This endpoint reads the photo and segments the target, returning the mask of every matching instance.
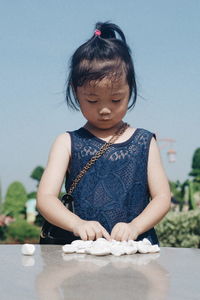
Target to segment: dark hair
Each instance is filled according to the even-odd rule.
[[[115,24],[108,22],[102,23],[98,22],[94,28],[100,30],[100,36],[94,33],[92,37],[78,48],[72,56],[70,64],[70,71],[67,82],[66,99],[68,106],[76,110],[79,110],[79,103],[76,97],[76,91],[77,87],[93,80],[100,80],[106,77],[119,78],[125,72],[130,91],[129,102],[132,97],[131,103],[127,109],[133,108],[137,97],[137,87],[135,77],[134,65],[131,56],[131,51],[128,45],[127,45],[125,37],[121,29]],[[119,37],[118,39],[116,36],[116,32]]]

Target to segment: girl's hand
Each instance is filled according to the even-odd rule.
[[[102,237],[107,238],[105,239],[110,240],[111,239],[109,234],[105,229],[99,222],[95,221],[86,221],[81,219],[76,223],[73,231],[74,235],[78,236],[83,240],[95,240]]]
[[[113,239],[119,241],[136,240],[139,234],[137,229],[135,225],[132,223],[127,223],[119,222],[121,223],[117,223],[113,228],[111,234],[111,239]]]

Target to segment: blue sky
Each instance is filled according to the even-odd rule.
[[[84,120],[80,113],[69,111],[65,103],[65,83],[67,75],[69,59],[78,46],[91,37],[96,22],[109,20],[119,25],[125,33],[128,43],[132,50],[136,71],[139,94],[135,108],[127,114],[126,120],[134,127],[142,127],[157,133],[158,138],[170,138],[176,140],[174,144],[165,146],[161,143],[161,154],[169,180],[185,180],[190,170],[192,156],[196,148],[200,147],[200,82],[200,28],[199,24],[200,14],[200,0],[170,0],[166,1],[154,0],[116,0],[104,1],[78,0],[74,1],[62,0],[56,1],[50,0],[42,1],[20,0],[18,1],[0,1],[0,70],[0,118],[1,122],[0,131],[0,179],[4,195],[9,184],[16,180],[23,182],[28,192],[35,188],[35,183],[30,177],[31,171],[38,165],[46,166],[50,146],[57,135],[68,130],[74,130],[84,125]],[[176,163],[169,164],[166,157],[168,146],[173,148],[177,153]]]

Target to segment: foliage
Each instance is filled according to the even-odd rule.
[[[39,241],[40,229],[40,228],[34,225],[28,223],[26,220],[22,219],[19,219],[14,222],[10,224],[7,228],[6,235],[7,238],[11,238],[10,237],[16,242],[22,243],[34,241]]]
[[[194,153],[193,155],[192,162],[192,168],[195,169],[199,169],[200,171],[200,148],[197,148]]]
[[[17,181],[10,184],[7,191],[5,201],[3,204],[3,210],[5,214],[14,217],[20,214],[25,214],[25,204],[27,200],[27,194],[25,188],[22,183],[21,183]]]
[[[197,148],[194,153],[193,155],[192,162],[192,170],[189,175],[193,177],[195,182],[196,182],[200,183],[200,148]],[[200,185],[199,188],[200,190]]]
[[[28,200],[31,199],[36,199],[37,195],[38,194],[34,191],[31,192],[27,194],[27,198]]]
[[[38,185],[41,179],[42,175],[44,171],[44,168],[40,166],[37,166],[32,172],[30,176],[30,177],[38,182],[37,186]]]
[[[15,219],[9,216],[8,216],[1,214],[0,215],[0,240],[4,240],[6,238],[6,234],[7,226],[11,223],[15,221]]]
[[[197,210],[193,210],[185,212],[171,212],[156,226],[156,230],[161,246],[172,247],[187,247],[200,248],[200,209],[195,209]]]
[[[196,208],[196,203],[194,197],[194,193],[193,182],[189,181],[188,184],[188,198],[189,210],[197,209]]]
[[[175,199],[179,206],[179,209],[181,212],[185,203],[185,185],[180,183],[180,181],[176,180],[178,181],[174,182],[170,181],[169,183],[170,185],[170,189],[172,193],[174,199]]]
[[[0,240],[4,240],[5,239],[6,231],[6,227],[4,226],[0,226]]]
[[[44,222],[45,219],[44,219],[42,215],[38,212],[37,216],[36,217],[35,224],[39,226],[42,226]]]
[[[0,183],[0,206],[1,204],[3,199],[2,195],[2,191],[1,180]]]

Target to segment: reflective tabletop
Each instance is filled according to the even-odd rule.
[[[62,246],[48,245],[36,245],[36,250],[34,256],[25,256],[21,254],[21,245],[0,245],[0,300],[26,299],[57,300],[59,299],[82,300],[124,299],[151,300],[177,299],[186,300],[200,299],[200,249],[172,248],[162,247],[160,253],[148,254],[136,254],[117,257],[111,255],[98,257],[85,254],[63,254],[62,250]]]

